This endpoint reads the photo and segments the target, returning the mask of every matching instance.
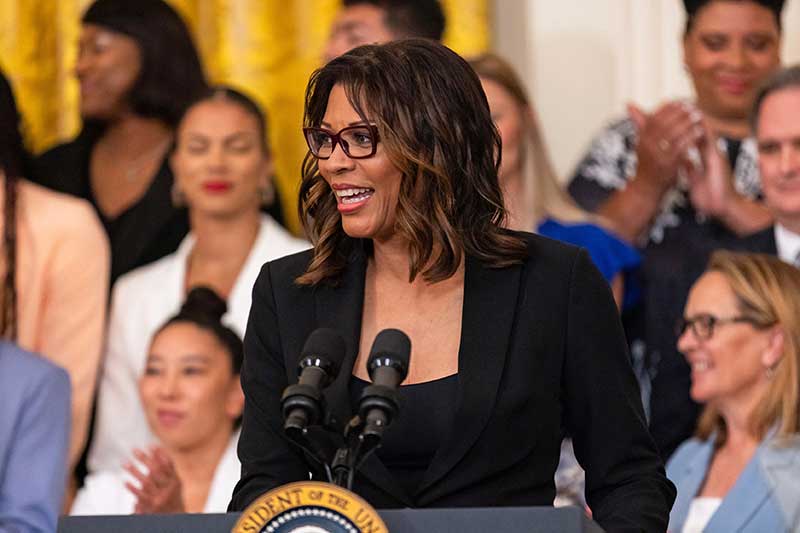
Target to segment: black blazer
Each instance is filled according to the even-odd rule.
[[[372,455],[357,474],[354,490],[377,508],[400,507],[519,506],[552,505],[555,492],[553,477],[558,461],[562,427],[572,434],[577,457],[587,472],[587,499],[596,520],[608,530],[664,531],[675,494],[645,426],[638,388],[632,372],[617,310],[607,284],[583,250],[525,233],[530,257],[522,264],[507,268],[490,268],[467,256],[455,419],[415,494],[406,494],[376,456]],[[328,407],[338,423],[351,417],[348,385],[359,346],[366,264],[366,254],[360,250],[352,254],[339,286],[298,287],[293,280],[304,271],[312,255],[308,251],[265,264],[255,285],[246,336],[242,383],[246,399],[239,449],[243,475],[234,492],[231,509],[240,511],[262,493],[284,483],[307,479],[309,470],[316,479],[325,479],[319,466],[309,461],[283,437],[280,398],[283,388],[297,380],[296,363],[306,337],[319,326],[337,329],[346,341],[347,353],[339,376],[325,392]]]
[[[743,238],[731,249],[735,251],[759,253],[774,255],[778,255],[777,243],[775,239],[775,226],[772,225],[760,231]]]

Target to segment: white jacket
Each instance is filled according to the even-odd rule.
[[[194,236],[190,233],[181,244],[177,251],[153,263],[134,270],[119,278],[113,289],[105,358],[99,389],[94,437],[88,457],[89,472],[115,470],[130,457],[133,448],[145,446],[156,441],[148,427],[138,394],[138,380],[144,369],[152,336],[165,321],[178,312],[183,302],[187,260],[194,244]],[[268,215],[262,215],[260,230],[252,249],[235,283],[228,300],[228,311],[222,320],[240,335],[244,334],[250,309],[252,288],[263,263],[309,248],[309,243],[292,236]]]
[[[137,499],[124,485],[127,480],[138,486],[138,482],[131,475],[121,468],[110,471],[102,471],[89,474],[84,481],[84,485],[78,492],[70,510],[70,515],[124,515],[133,514]],[[236,451],[240,431],[235,431],[225,451],[216,467],[203,511],[205,513],[225,513],[234,487],[239,480],[241,467]]]

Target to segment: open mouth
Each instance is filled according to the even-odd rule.
[[[350,188],[348,189],[344,189],[336,190],[335,193],[340,202],[345,205],[358,203],[367,199],[373,195],[375,189],[367,188]]]

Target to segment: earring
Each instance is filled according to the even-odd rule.
[[[184,193],[175,181],[172,186],[171,193],[171,202],[173,206],[177,208],[184,207],[186,204],[186,199]]]
[[[259,189],[260,198],[262,206],[271,206],[275,199],[274,187],[270,181],[265,187]]]
[[[768,380],[772,380],[774,378],[775,374],[775,366],[771,366],[766,368],[765,373],[766,377]]]

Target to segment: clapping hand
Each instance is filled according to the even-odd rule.
[[[684,161],[683,165],[685,173],[688,179],[690,200],[697,211],[706,215],[718,218],[723,218],[727,210],[732,204],[731,200],[737,194],[733,185],[732,174],[728,160],[719,150],[717,137],[704,119],[701,123],[703,134],[697,145],[703,165],[693,164],[688,161]]]
[[[628,114],[636,126],[638,139],[636,150],[638,163],[637,174],[638,178],[658,187],[661,191],[665,191],[675,184],[679,168],[687,156],[687,150],[698,143],[705,133],[701,125],[702,114],[692,106],[684,102],[668,102],[649,115],[633,104],[628,104]]]
[[[180,513],[185,512],[182,496],[182,486],[171,460],[163,449],[153,446],[148,451],[134,450],[134,457],[147,468],[147,473],[143,472],[132,462],[125,465],[125,469],[140,483],[138,487],[130,482],[125,482],[125,487],[136,496],[137,500],[134,511],[138,514],[163,513]]]

